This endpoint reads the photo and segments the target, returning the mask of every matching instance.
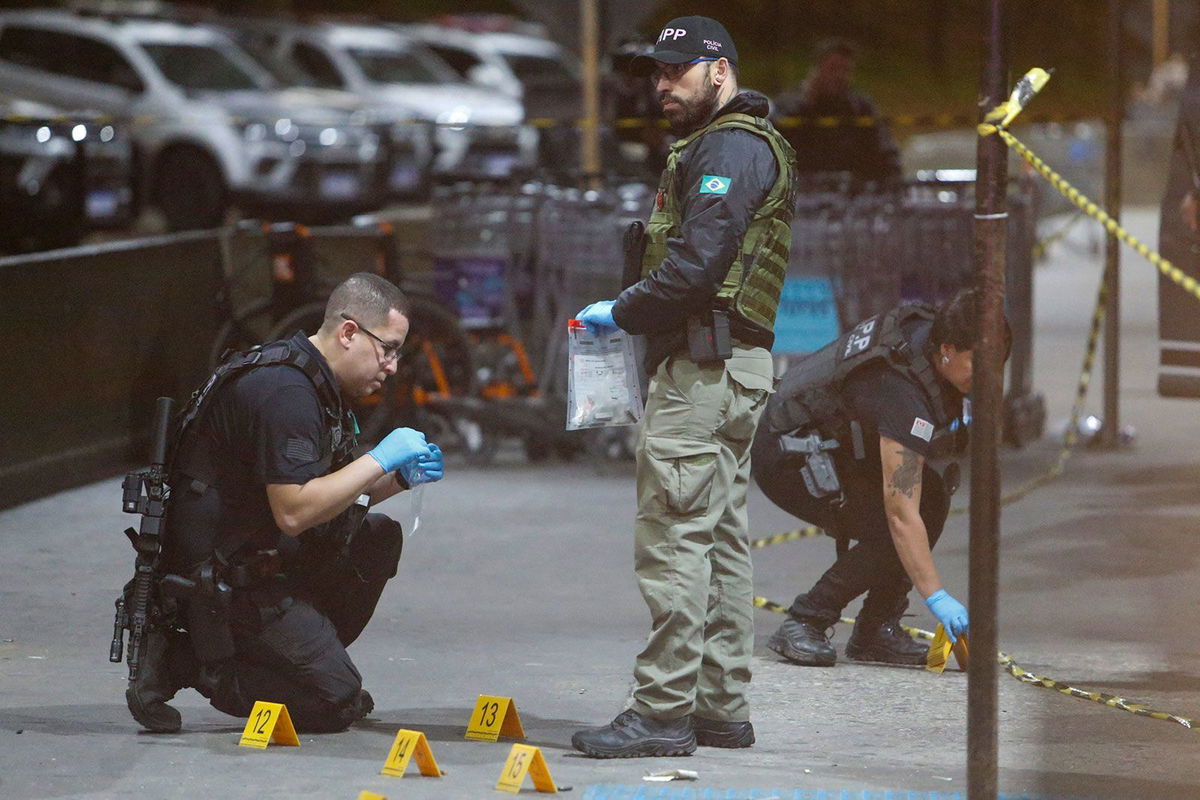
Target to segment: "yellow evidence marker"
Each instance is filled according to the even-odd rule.
[[[513,738],[524,739],[525,735],[515,704],[512,698],[480,695],[474,709],[465,734],[466,739],[496,742],[501,735]]]
[[[271,740],[277,744],[299,747],[300,743],[285,705],[261,701],[257,701],[252,709],[238,745],[265,749]]]
[[[549,772],[548,767],[539,748],[534,746],[514,744],[497,783],[494,789],[514,794],[519,794],[526,775],[530,775],[536,791],[546,793],[557,793],[557,787]]]
[[[942,673],[947,665],[952,651],[959,669],[964,672],[968,669],[968,644],[966,635],[959,636],[956,641],[952,642],[940,623],[935,633],[934,639],[929,648],[926,667],[930,672]]]
[[[386,796],[364,790],[360,792],[357,800],[387,800]]]
[[[415,757],[421,775],[428,777],[438,777],[442,774],[435,760],[425,735],[423,732],[401,729],[397,733],[381,774],[397,777],[403,777],[410,759]]]

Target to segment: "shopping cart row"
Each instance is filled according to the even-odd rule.
[[[521,438],[528,456],[539,459],[553,452],[568,456],[592,445],[607,453],[629,451],[623,433],[567,432],[562,427],[566,393],[566,323],[584,304],[618,295],[622,287],[624,233],[629,224],[648,217],[654,188],[638,183],[589,190],[534,182],[514,187],[462,183],[439,188],[434,194],[425,238],[419,243],[368,217],[353,225],[319,228],[244,225],[227,232],[224,248],[224,310],[229,318],[212,350],[214,359],[226,348],[319,326],[328,289],[353,271],[372,268],[405,288],[413,301],[413,320],[399,375],[381,396],[364,402],[360,412],[368,438],[397,423],[420,424],[455,438],[470,457],[486,461],[506,439]],[[873,192],[812,192],[800,195],[793,225],[791,257],[777,321],[775,354],[785,357],[814,351],[859,319],[906,300],[939,301],[972,282],[973,185],[968,182],[909,182]],[[1029,283],[1032,266],[1033,222],[1028,194],[1017,184],[1010,198],[1010,306],[1016,344],[1010,382],[1016,395],[1029,394]],[[416,263],[430,265],[424,273],[405,268]]]

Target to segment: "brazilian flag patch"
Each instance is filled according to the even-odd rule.
[[[700,182],[699,194],[708,194],[723,195],[727,193],[731,184],[731,179],[727,177],[712,175],[704,175]]]

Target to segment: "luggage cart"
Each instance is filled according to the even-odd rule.
[[[515,189],[476,183],[458,183],[435,191],[430,239],[436,296],[454,309],[471,341],[474,374],[470,393],[442,400],[440,405],[454,415],[456,426],[472,462],[490,462],[504,437],[519,437],[530,460],[541,460],[554,450],[567,457],[577,450],[563,431],[553,426],[534,363],[525,343],[533,325],[535,282],[535,224],[544,189],[540,184],[526,184]]]

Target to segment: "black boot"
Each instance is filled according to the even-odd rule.
[[[927,663],[928,645],[914,639],[903,630],[897,617],[881,621],[865,619],[860,615],[859,621],[855,624],[845,649],[846,656],[852,660],[910,666],[922,666]]]
[[[608,725],[579,731],[574,734],[571,745],[589,757],[604,758],[656,757],[690,755],[695,751],[697,740],[692,728],[691,716],[684,716],[676,719],[662,720],[646,717],[630,708],[619,715]]]
[[[692,720],[692,725],[698,745],[722,748],[746,748],[751,746],[755,740],[754,731],[751,723],[747,721],[738,722],[713,720],[693,715]]]
[[[836,661],[836,651],[830,643],[827,632],[831,626],[808,618],[789,617],[770,638],[767,643],[767,647],[792,663],[807,666],[833,666]]]
[[[374,709],[374,703],[373,698],[367,690],[360,690],[354,701],[350,703],[341,710],[340,717],[345,722],[347,727],[351,724],[366,717],[372,713]]]
[[[127,705],[134,719],[149,731],[161,733],[175,733],[181,729],[181,717],[178,711],[166,703],[181,689],[194,684],[197,668],[190,643],[186,636],[177,632],[152,629],[146,633],[146,644],[136,677],[126,690]]]

